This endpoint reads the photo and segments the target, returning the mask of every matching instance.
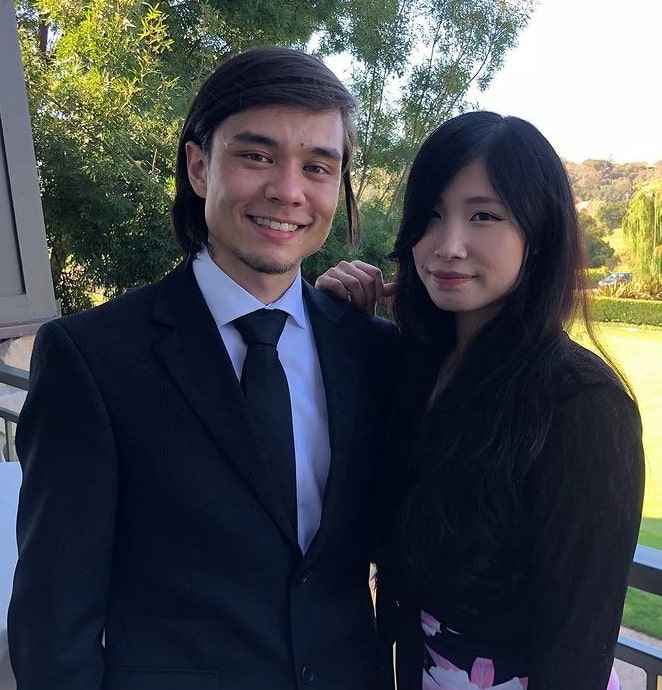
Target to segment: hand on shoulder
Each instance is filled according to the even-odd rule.
[[[315,287],[355,306],[369,315],[374,315],[377,303],[395,295],[395,283],[385,283],[381,271],[378,267],[359,260],[339,262],[336,266],[329,269],[316,280]]]

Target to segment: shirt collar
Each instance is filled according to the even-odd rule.
[[[218,327],[225,326],[241,316],[262,308],[272,309],[276,308],[287,312],[298,326],[305,329],[306,321],[302,290],[302,277],[299,269],[292,284],[284,294],[276,301],[265,305],[228,276],[212,259],[205,246],[198,253],[193,263],[193,271],[205,301]]]

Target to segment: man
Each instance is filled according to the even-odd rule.
[[[198,92],[183,127],[178,152],[172,227],[188,259],[159,282],[89,311],[44,325],[34,346],[30,389],[17,430],[17,446],[24,473],[18,516],[19,559],[9,617],[10,652],[20,690],[222,690],[291,689],[306,685],[323,690],[374,688],[376,672],[372,609],[368,586],[370,497],[379,462],[378,439],[384,424],[386,354],[392,328],[318,292],[300,280],[300,263],[324,244],[343,184],[350,219],[356,218],[348,171],[353,146],[352,97],[323,63],[301,52],[267,47],[236,56],[216,70]],[[276,451],[262,442],[263,420],[254,413],[241,386],[250,346],[238,326],[243,316],[266,308],[286,312],[277,352],[288,382],[292,410],[284,415],[295,450],[290,469],[275,462]],[[280,414],[288,403],[271,405]]]

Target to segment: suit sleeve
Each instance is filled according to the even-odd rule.
[[[104,670],[102,637],[110,576],[117,494],[116,453],[110,421],[100,392],[82,355],[63,325],[53,321],[41,328],[36,339],[32,357],[29,392],[19,419],[16,443],[23,474],[17,521],[19,555],[8,619],[10,654],[19,690],[93,690],[102,688]]]
[[[635,405],[623,391],[611,385],[599,385],[579,391],[559,404],[540,463],[533,490],[533,612],[529,641],[530,664],[529,690],[547,690],[570,687],[576,690],[598,690],[606,687],[613,660],[633,553],[637,542],[643,497],[644,469],[640,419]]]

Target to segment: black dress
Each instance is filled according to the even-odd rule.
[[[447,469],[446,481],[430,482],[416,474],[422,453],[438,452],[440,459],[453,442],[456,460],[482,441],[481,402],[448,387],[426,414],[421,396],[427,390],[420,382],[427,359],[417,354],[409,358],[419,369],[406,376],[420,385],[405,405],[414,436],[401,443],[398,458],[394,458],[386,501],[390,506],[402,503],[403,493],[422,486],[451,511],[464,515],[456,533],[446,533],[436,541],[437,525],[424,525],[428,537],[416,541],[427,552],[431,571],[423,576],[413,568],[403,537],[393,539],[383,551],[378,576],[380,628],[386,650],[395,639],[398,690],[480,689],[527,690],[605,690],[610,676],[632,556],[637,541],[643,496],[644,469],[640,419],[636,406],[605,362],[562,334],[554,345],[559,360],[540,395],[546,402],[548,429],[541,447],[531,452],[524,472],[512,475],[509,486],[489,479],[489,466],[477,482],[458,464]],[[510,343],[505,341],[473,365],[465,386],[476,386],[497,367]],[[473,506],[486,501],[499,519],[487,532],[474,522]]]

